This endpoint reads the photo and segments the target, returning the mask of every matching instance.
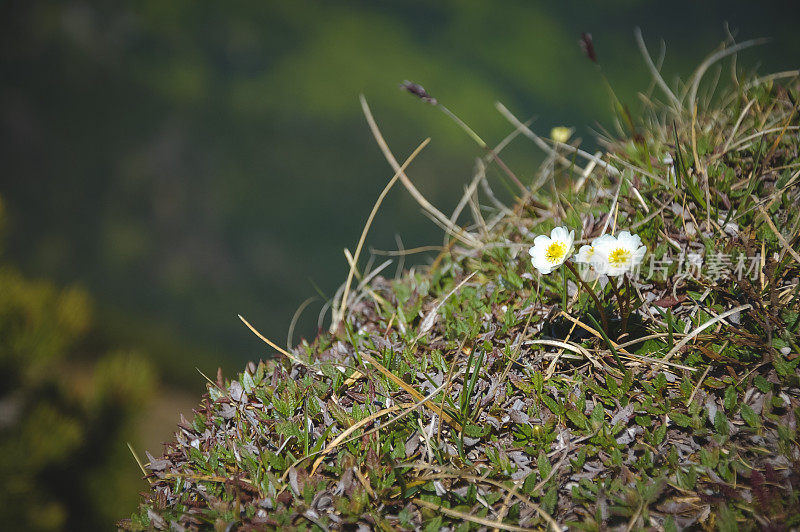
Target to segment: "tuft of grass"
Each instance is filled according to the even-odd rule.
[[[151,485],[137,514],[119,524],[129,530],[172,528],[203,529],[441,529],[559,530],[565,525],[584,530],[651,528],[790,528],[800,526],[800,447],[797,432],[800,410],[799,283],[800,157],[797,72],[738,78],[728,88],[702,82],[709,65],[744,46],[737,45],[716,51],[682,87],[669,88],[646,57],[665,100],[643,93],[644,111],[636,118],[626,111],[616,134],[601,139],[607,151],[597,155],[540,137],[498,103],[515,130],[481,160],[456,213],[448,218],[421,196],[384,141],[365,101],[361,100],[371,128],[395,175],[449,237],[433,265],[405,272],[394,281],[357,266],[366,231],[359,242],[346,285],[329,305],[335,311],[331,330],[288,351],[276,347],[281,358],[251,364],[233,380],[212,382],[192,420],[184,420],[164,455],[145,465]],[[633,230],[641,235],[658,270],[613,287],[597,283],[562,286],[564,278],[533,276],[526,251],[535,236],[564,223],[582,227],[581,244],[606,231]],[[548,153],[542,170],[513,206],[500,205],[486,177],[486,166],[498,163],[501,149],[520,132]],[[458,225],[459,213],[468,206],[473,220]],[[691,256],[705,257],[709,270],[702,272]]]

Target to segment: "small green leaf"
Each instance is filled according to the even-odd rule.
[[[568,410],[566,413],[567,417],[579,428],[584,429],[589,429],[589,424],[588,420],[586,416],[576,410]]]
[[[700,449],[700,459],[703,466],[710,469],[715,469],[719,461],[719,450],[715,449],[710,451],[705,449]]]
[[[544,378],[542,373],[537,371],[532,375],[531,380],[532,385],[534,389],[537,393],[541,394],[543,388]]]
[[[484,436],[484,428],[480,426],[470,424],[463,427],[463,431],[464,435],[471,438],[478,438]]]
[[[724,393],[724,407],[727,412],[732,412],[736,406],[738,399],[738,394],[734,386],[728,386]]]
[[[617,466],[621,466],[622,464],[622,456],[621,451],[617,448],[612,449],[612,450],[610,454],[611,460],[613,465]]]
[[[681,382],[680,387],[681,392],[684,397],[687,398],[690,396],[693,390],[693,385],[688,378],[684,378]]]
[[[522,278],[510,269],[507,273],[507,279],[510,285],[519,290],[523,288],[524,282]]]
[[[580,451],[579,450],[578,455],[575,460],[571,459],[570,461],[573,468],[578,473],[583,467],[585,463],[586,457],[586,448],[582,447]]]
[[[613,395],[616,396],[620,393],[620,389],[618,384],[613,376],[606,372],[605,378],[607,390]]]
[[[441,529],[442,523],[442,516],[438,515],[429,521],[424,530],[427,532],[437,532]]]
[[[793,359],[795,360],[789,361],[785,360],[782,356],[776,355],[773,359],[773,365],[778,375],[785,377],[789,377],[793,375],[797,366],[800,361],[800,357]]]
[[[731,509],[724,503],[722,503],[719,509],[717,522],[720,532],[738,532],[739,528],[737,521],[736,511]]]
[[[249,372],[245,371],[242,375],[241,383],[245,393],[250,394],[255,387],[255,383],[252,377]]]
[[[537,476],[535,472],[532,472],[526,477],[522,487],[522,492],[528,495],[532,495],[536,485],[537,485]]]
[[[413,513],[409,509],[409,507],[405,507],[398,513],[398,517],[401,525],[407,528],[413,528],[412,521],[414,517]]]
[[[683,414],[676,412],[670,413],[670,418],[678,425],[682,427],[687,427],[691,425],[691,418]]]
[[[654,431],[653,438],[653,445],[659,445],[664,441],[666,434],[667,427],[666,424],[662,424]]]
[[[690,467],[689,471],[683,472],[679,470],[677,473],[677,482],[680,487],[686,490],[693,490],[696,484],[697,479],[698,475],[694,468],[695,467]]]
[[[676,467],[678,463],[679,459],[679,454],[678,456],[677,448],[673,445],[671,448],[667,458],[667,461],[672,468]]]
[[[772,390],[772,386],[762,375],[757,375],[754,379],[754,383],[757,388],[763,393],[767,393]]]
[[[537,462],[538,464],[539,473],[542,479],[544,479],[548,477],[552,470],[552,466],[544,452],[540,452]]]
[[[760,424],[760,420],[758,416],[750,406],[744,403],[741,408],[741,416],[744,421],[751,427],[755,429],[759,428]]]
[[[624,374],[623,379],[621,386],[623,394],[627,393],[632,385],[633,381],[633,376],[631,370],[626,370]]]
[[[543,507],[548,513],[552,513],[556,506],[558,493],[558,486],[552,486],[547,492],[541,499],[541,503]]]
[[[796,431],[788,426],[778,425],[777,430],[780,441],[786,445],[789,445],[792,440],[794,439]]]
[[[591,414],[591,420],[593,424],[601,424],[603,423],[605,411],[602,404],[599,402],[597,402]]]
[[[717,433],[723,436],[729,436],[729,426],[727,418],[725,414],[720,410],[718,410],[714,418],[714,426]]]
[[[542,400],[551,412],[559,417],[564,412],[564,408],[560,405],[552,398],[547,395],[542,396]]]

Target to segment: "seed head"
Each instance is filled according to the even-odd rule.
[[[418,84],[407,80],[405,80],[400,86],[400,88],[405,90],[411,94],[418,97],[423,101],[432,105],[437,105],[438,102],[436,98],[432,97],[425,89],[425,88]]]

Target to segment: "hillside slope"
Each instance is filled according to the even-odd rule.
[[[212,382],[193,420],[184,421],[163,457],[151,457],[146,470],[152,486],[138,514],[120,524],[127,529],[329,529],[438,530],[560,528],[565,525],[583,529],[784,528],[800,526],[800,448],[796,435],[800,412],[799,297],[800,161],[797,72],[735,80],[726,90],[702,82],[704,65],[674,93],[654,72],[658,94],[644,94],[645,112],[635,121],[621,105],[619,134],[604,140],[608,151],[598,158],[570,144],[542,139],[509,116],[516,129],[546,149],[549,157],[512,209],[499,204],[487,184],[484,163],[512,185],[517,178],[490,154],[480,162],[461,207],[474,215],[469,225],[458,228],[431,206],[422,207],[449,231],[448,244],[430,268],[416,268],[390,280],[382,267],[359,273],[333,303],[335,329],[268,362],[252,363],[235,379]],[[549,235],[556,225],[575,231],[576,250],[602,234],[638,233],[648,252],[637,274],[577,282],[571,260],[547,275],[534,270],[528,251],[537,235]]]

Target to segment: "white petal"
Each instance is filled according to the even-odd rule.
[[[532,257],[532,264],[540,273],[544,274],[548,274],[553,270],[553,265],[547,261],[543,255]]]
[[[566,259],[566,255],[567,255],[571,254],[574,249],[574,241],[575,231],[571,230],[569,233],[565,243],[567,244],[567,248],[565,257]]]
[[[638,234],[632,234],[627,231],[623,231],[619,233],[617,238],[621,245],[628,249],[632,251],[635,250],[642,245],[641,240]]]
[[[593,239],[592,244],[593,247],[597,248],[598,246],[603,247],[603,246],[616,245],[617,239],[612,235],[607,233]]]
[[[539,253],[543,253],[551,243],[550,237],[543,235],[538,235],[534,240],[534,245],[529,249],[529,253],[532,257]]]
[[[608,272],[607,270],[604,274],[610,277],[616,277],[621,275],[627,271],[627,269],[626,268],[609,266]]]
[[[575,257],[575,261],[579,263],[589,263],[594,254],[594,250],[592,246],[588,245],[582,245]]]
[[[593,240],[592,245],[597,256],[602,257],[606,260],[610,253],[619,246],[619,244],[616,238],[609,234],[605,234]]]
[[[632,261],[635,266],[641,263],[647,251],[646,246],[642,246],[635,250],[632,256]]]
[[[554,228],[551,232],[551,239],[566,243],[569,237],[566,227],[560,226]]]
[[[529,250],[529,254],[530,254],[534,262],[540,262],[545,260],[546,251],[549,244],[545,245],[537,245],[533,247]]]

